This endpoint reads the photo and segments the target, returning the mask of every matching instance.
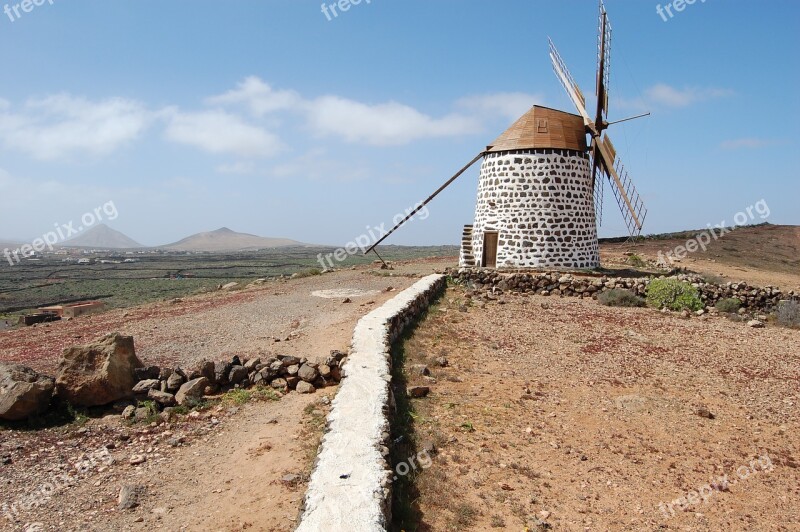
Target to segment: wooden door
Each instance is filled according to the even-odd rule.
[[[484,234],[482,266],[488,268],[496,268],[498,241],[498,232],[485,232]]]

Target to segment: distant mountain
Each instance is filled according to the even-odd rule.
[[[141,248],[143,246],[122,233],[112,229],[103,223],[87,230],[76,237],[66,241],[63,245],[65,247],[79,247],[97,249],[126,249]]]
[[[1,251],[7,248],[12,250],[18,248],[23,242],[11,239],[6,239],[0,238],[0,251]]]
[[[243,233],[239,233],[227,228],[222,228],[214,231],[195,234],[172,244],[160,247],[164,249],[180,251],[223,252],[253,250],[268,248],[298,246],[306,246],[307,244],[285,238],[269,238]]]

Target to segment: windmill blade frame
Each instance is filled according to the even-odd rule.
[[[602,167],[609,178],[613,191],[631,237],[638,237],[641,233],[642,227],[647,214],[647,210],[622,162],[618,158],[610,140],[607,135],[605,138],[597,139],[597,144],[601,157]]]
[[[603,0],[599,0],[599,12],[597,54],[597,75],[596,86],[597,108],[595,124],[600,132],[607,127],[607,123],[609,96],[611,55],[611,43],[612,29]]]
[[[549,53],[554,71],[579,113],[583,117],[586,127],[593,127],[593,123],[587,112],[585,98],[582,92],[569,71],[565,63],[556,48],[552,40],[548,38],[550,49]]]

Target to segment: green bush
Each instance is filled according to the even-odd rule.
[[[778,323],[784,326],[792,328],[800,328],[800,304],[798,301],[793,300],[789,301],[783,302],[778,306],[777,317]]]
[[[608,291],[603,292],[598,295],[598,302],[605,306],[622,307],[641,307],[645,305],[645,301],[629,290],[621,289],[613,289]]]
[[[631,266],[638,268],[642,268],[647,266],[646,261],[640,256],[636,254],[632,254],[627,258],[626,262]]]
[[[718,301],[715,306],[718,311],[725,313],[737,313],[742,305],[742,301],[737,298],[726,298]]]
[[[656,279],[650,282],[647,289],[647,303],[652,306],[658,308],[667,308],[674,311],[685,310],[697,311],[704,308],[704,304],[697,290],[691,284],[671,278],[667,279]]]

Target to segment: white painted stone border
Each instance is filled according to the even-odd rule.
[[[409,323],[419,316],[446,287],[446,276],[437,274],[425,277],[380,307],[360,319],[354,331],[350,353],[344,368],[344,376],[327,420],[327,427],[305,497],[297,532],[360,532],[385,531],[390,520],[392,469],[387,461],[391,396],[391,345]]]

